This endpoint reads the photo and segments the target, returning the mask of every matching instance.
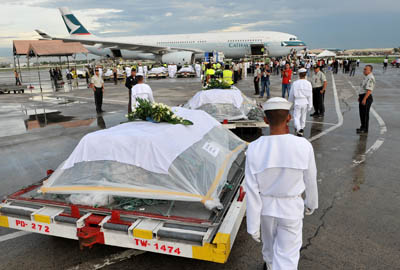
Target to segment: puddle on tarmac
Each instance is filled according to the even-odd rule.
[[[71,121],[75,118],[71,116],[65,116],[63,115],[59,112],[50,112],[52,113],[39,114],[29,115],[29,117],[26,121],[26,126],[28,130],[41,127],[44,127],[48,125],[56,124],[60,124]]]
[[[52,113],[47,113],[31,115],[29,117],[25,122],[26,128],[28,130],[30,130],[38,128],[42,128],[53,125],[57,125],[61,126],[65,128],[72,128],[86,126],[91,126],[97,119],[97,125],[100,129],[105,127],[104,120],[102,121],[97,118],[81,119],[77,119],[72,116],[65,116],[58,112],[50,112]]]

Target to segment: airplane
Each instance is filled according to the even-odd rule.
[[[242,32],[215,32],[191,34],[163,35],[154,35],[123,37],[100,38],[92,34],[85,28],[68,8],[59,8],[64,22],[70,36],[66,38],[57,37],[53,37],[39,30],[35,30],[43,39],[62,40],[66,42],[81,42],[88,50],[92,54],[104,57],[109,57],[129,59],[154,60],[162,63],[182,65],[187,64],[193,64],[195,60],[204,58],[205,52],[223,52],[225,58],[238,59],[255,54],[259,55],[266,54],[270,57],[276,57],[285,56],[296,50],[298,51],[306,49],[306,44],[294,35],[280,32],[266,31]]]

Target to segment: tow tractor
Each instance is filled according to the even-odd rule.
[[[94,245],[101,244],[141,250],[163,254],[209,261],[219,263],[225,263],[228,258],[243,218],[245,214],[245,193],[243,189],[246,144],[238,139],[226,129],[219,127],[215,127],[212,134],[226,134],[222,142],[226,142],[228,136],[233,139],[227,144],[228,150],[217,148],[209,136],[193,146],[197,152],[190,156],[195,156],[199,153],[205,157],[210,164],[223,164],[216,167],[216,180],[222,177],[227,180],[219,184],[215,179],[209,190],[219,189],[217,198],[222,207],[207,209],[201,201],[192,201],[156,199],[134,199],[121,196],[108,204],[101,207],[72,203],[68,194],[59,194],[39,192],[49,180],[60,175],[59,168],[54,172],[49,170],[46,177],[37,183],[22,189],[6,197],[0,205],[0,226],[35,233],[77,240],[81,249],[90,248]],[[196,161],[186,157],[181,158],[191,166],[198,166]],[[88,190],[100,189],[99,185],[88,188]],[[81,186],[71,186],[70,190],[79,189]],[[110,187],[107,189],[117,191],[118,187]],[[215,163],[211,156],[220,158]],[[194,171],[189,170],[189,174],[193,175]],[[173,163],[177,167],[184,165]],[[148,175],[142,179],[150,179]]]

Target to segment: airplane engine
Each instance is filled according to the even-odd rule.
[[[186,51],[181,51],[177,52],[173,52],[165,54],[161,56],[161,62],[169,64],[183,65],[188,64],[193,64],[195,56],[194,53]]]

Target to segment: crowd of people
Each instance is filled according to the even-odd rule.
[[[247,231],[256,242],[262,242],[262,252],[264,263],[264,269],[297,269],[302,245],[302,226],[304,214],[311,215],[318,207],[318,189],[316,179],[317,173],[313,148],[310,142],[299,137],[303,137],[307,114],[314,107],[313,117],[323,117],[325,112],[324,100],[327,87],[326,75],[322,71],[328,64],[333,74],[337,73],[339,67],[343,68],[343,73],[354,77],[355,69],[360,63],[352,59],[348,60],[319,60],[315,65],[309,66],[309,60],[297,69],[298,80],[292,81],[294,69],[292,61],[286,62],[283,69],[280,63],[278,70],[273,63],[270,67],[257,64],[254,74],[255,94],[259,95],[259,88],[258,84],[263,76],[269,76],[273,73],[281,72],[282,82],[282,97],[268,98],[267,102],[263,104],[263,108],[269,128],[270,136],[263,136],[249,145],[246,154],[245,182],[247,195]],[[356,129],[356,134],[368,134],[369,113],[373,100],[372,94],[376,84],[372,65],[366,65],[363,70],[364,77],[361,83],[358,98],[361,127]],[[288,122],[293,118],[297,137],[289,134]],[[305,192],[305,199],[300,195]],[[260,98],[264,94],[260,90]]]
[[[247,230],[254,240],[263,242],[262,254],[265,262],[264,269],[297,269],[302,243],[302,231],[303,213],[310,216],[318,207],[318,194],[315,159],[312,145],[303,138],[307,115],[313,109],[312,118],[324,118],[325,110],[324,100],[328,84],[325,72],[329,70],[336,75],[340,68],[344,74],[354,75],[360,61],[353,59],[307,59],[294,56],[279,59],[271,59],[267,62],[259,63],[234,62],[230,64],[214,63],[196,64],[195,68],[204,78],[203,83],[208,84],[215,78],[229,85],[235,84],[252,72],[255,94],[260,98],[267,97],[267,101],[262,105],[271,136],[264,136],[249,145],[246,158],[247,226]],[[124,67],[127,74],[125,85],[128,91],[128,113],[134,111],[139,97],[154,102],[152,88],[144,82],[146,68],[140,65]],[[359,135],[368,133],[369,112],[373,101],[372,93],[375,87],[375,80],[372,65],[366,65],[363,70],[364,78],[361,84],[358,98],[361,127],[355,130]],[[102,104],[104,89],[104,83],[101,66],[95,67],[93,76],[90,65],[85,69],[88,85],[93,90],[97,114],[103,113]],[[281,82],[281,97],[271,97],[270,84],[271,76],[277,76]],[[289,133],[288,123],[293,118],[296,132],[294,136]],[[50,71],[51,76],[58,79],[61,75],[61,69],[54,69]],[[114,77],[118,76],[118,70],[113,68]],[[306,196],[305,200],[300,196],[305,190]],[[72,80],[77,73],[71,70]],[[294,81],[294,74],[298,74],[298,79]]]

